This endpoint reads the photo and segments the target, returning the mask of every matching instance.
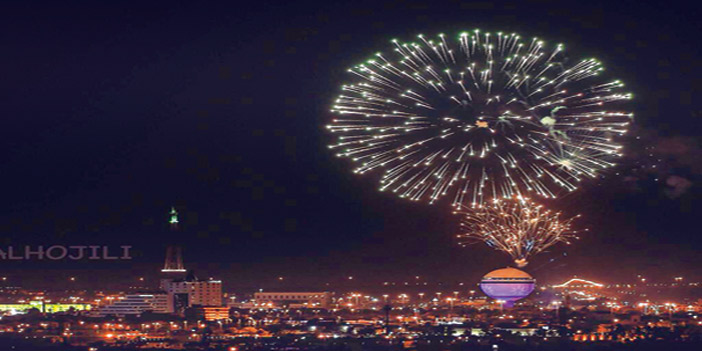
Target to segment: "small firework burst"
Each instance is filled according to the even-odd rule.
[[[514,197],[510,199],[496,199],[488,203],[460,209],[454,212],[462,216],[461,227],[461,234],[457,235],[463,245],[479,242],[483,242],[494,249],[502,251],[510,255],[518,266],[522,267],[527,264],[527,260],[531,255],[536,254],[559,242],[570,244],[571,239],[577,239],[577,233],[572,227],[571,222],[579,216],[567,219],[563,219],[560,212],[554,212],[525,198]]]

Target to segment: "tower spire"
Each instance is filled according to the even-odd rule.
[[[182,251],[180,247],[176,246],[168,246],[166,252],[166,257],[164,267],[160,272],[167,273],[180,273],[187,272],[183,265],[182,256]]]
[[[165,260],[164,267],[161,271],[165,273],[172,272],[186,272],[183,264],[182,255],[182,251],[181,247],[177,246],[168,246],[166,252],[166,256]],[[169,223],[171,231],[175,231],[179,228],[178,223],[179,225],[178,213],[175,207],[171,207],[170,214]]]

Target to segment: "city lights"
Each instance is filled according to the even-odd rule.
[[[702,115],[699,5],[694,2],[616,1],[372,1],[281,1],[132,3],[128,2],[13,2],[2,7],[2,169],[0,218],[0,351],[142,351],[146,350],[225,351],[702,351],[702,243],[699,239],[702,214]]]

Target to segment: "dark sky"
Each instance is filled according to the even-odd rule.
[[[333,157],[325,146],[330,140],[323,130],[330,103],[346,79],[346,68],[387,47],[391,38],[473,29],[512,31],[565,44],[570,55],[600,58],[611,75],[623,80],[635,95],[636,129],[627,142],[627,161],[610,174],[550,206],[584,216],[580,223],[591,231],[571,247],[557,247],[535,259],[529,268],[539,280],[556,280],[578,274],[605,280],[630,279],[637,271],[667,279],[671,274],[701,275],[700,204],[700,88],[699,7],[668,1],[645,5],[640,1],[511,1],[505,2],[431,1],[275,2],[271,1],[227,2],[221,5],[169,2],[144,5],[91,2],[35,2],[4,4],[0,9],[0,107],[2,111],[0,233],[3,247],[54,244],[133,245],[136,259],[122,262],[0,262],[0,272],[26,284],[49,276],[58,279],[81,269],[86,281],[95,273],[113,283],[134,274],[151,275],[162,262],[165,244],[184,245],[186,265],[222,278],[231,286],[266,286],[282,275],[299,285],[315,286],[353,274],[357,282],[397,281],[418,275],[445,281],[473,281],[490,269],[509,264],[507,257],[480,244],[462,250],[453,239],[457,225],[445,202],[432,206],[404,201],[377,191],[375,175],[354,176],[347,161]],[[165,224],[171,204],[181,211],[182,229],[171,234]]]

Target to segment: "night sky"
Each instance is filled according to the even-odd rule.
[[[556,281],[577,274],[606,281],[631,280],[637,273],[669,280],[673,274],[701,277],[700,204],[700,87],[699,8],[669,1],[653,5],[637,1],[530,1],[488,2],[448,1],[439,6],[432,1],[356,1],[345,4],[257,1],[219,5],[170,2],[149,5],[60,2],[3,4],[0,10],[0,107],[2,111],[0,233],[2,247],[32,245],[132,245],[135,257],[132,261],[30,262],[0,262],[0,273],[25,286],[77,275],[83,284],[128,282],[136,276],[153,276],[162,263],[166,244],[183,245],[186,265],[205,276],[221,277],[229,287],[317,287],[353,276],[359,285],[415,278],[449,282],[474,281],[488,271],[511,263],[508,257],[479,244],[462,249],[454,239],[457,223],[446,200],[434,205],[410,202],[377,191],[377,174],[353,175],[348,160],[338,159],[325,146],[332,140],[323,127],[331,117],[328,110],[341,84],[349,79],[345,69],[388,47],[390,38],[410,39],[417,34],[456,33],[463,30],[514,31],[526,37],[537,36],[551,43],[565,42],[567,52],[574,57],[596,57],[604,63],[608,75],[623,80],[634,94],[635,128],[626,140],[626,159],[618,168],[549,206],[584,217],[577,223],[591,230],[572,246],[557,246],[535,258],[527,269],[542,281]],[[167,214],[173,204],[181,213],[181,230],[175,233],[168,231]]]

